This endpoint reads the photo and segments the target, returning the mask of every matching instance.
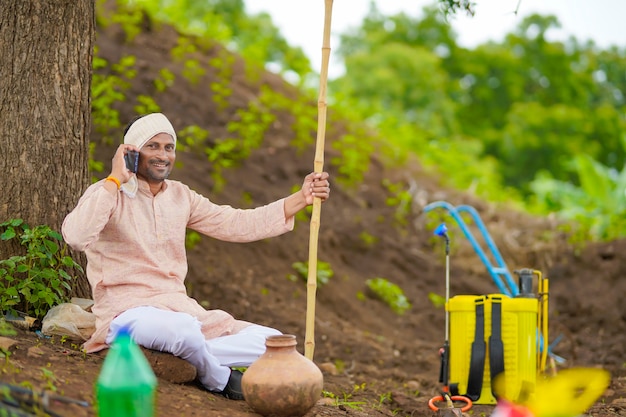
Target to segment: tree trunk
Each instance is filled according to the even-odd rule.
[[[95,30],[94,0],[19,0],[15,1],[3,1],[0,12],[0,223],[12,218],[22,218],[31,226],[46,224],[58,232],[65,216],[74,206],[89,183],[90,84]],[[0,241],[0,259],[5,259],[21,249],[15,245]],[[81,276],[75,290],[77,296],[89,296],[89,287],[85,277]],[[74,257],[84,265],[84,257]]]

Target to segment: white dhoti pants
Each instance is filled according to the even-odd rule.
[[[201,331],[201,323],[194,317],[186,313],[162,310],[154,307],[145,306],[130,309],[116,317],[112,322],[105,342],[110,345],[121,328],[127,328],[132,338],[137,344],[149,349],[167,352],[186,360],[196,367],[198,380],[210,391],[222,391],[227,383],[231,372],[230,367],[248,367],[265,352],[265,340],[267,336],[282,334],[278,330],[260,325],[252,324],[235,334],[218,337],[206,340]]]

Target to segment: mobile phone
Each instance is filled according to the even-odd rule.
[[[137,173],[138,164],[139,156],[139,152],[133,150],[129,150],[124,156],[125,161],[127,169],[134,173]]]

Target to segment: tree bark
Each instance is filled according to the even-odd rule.
[[[31,226],[46,224],[58,232],[65,216],[75,205],[90,181],[88,165],[90,118],[90,91],[93,48],[95,37],[95,0],[4,0],[0,12],[0,223],[12,218],[22,218]],[[4,259],[20,250],[17,244],[0,241],[0,259]],[[75,296],[89,296],[89,287],[85,277],[81,276],[76,284]],[[74,258],[84,265],[84,257],[78,256]]]

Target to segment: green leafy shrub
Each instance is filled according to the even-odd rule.
[[[119,24],[125,33],[127,43],[132,42],[134,38],[142,32],[142,25],[147,17],[142,9],[131,2],[125,1],[116,1],[116,7],[113,8],[107,7],[105,0],[98,0],[96,3],[96,16],[98,25],[106,28],[112,24]]]
[[[222,110],[228,108],[228,99],[232,94],[231,79],[233,74],[234,56],[226,51],[225,50],[221,50],[216,58],[210,59],[210,65],[214,67],[216,71],[215,77],[218,80],[209,84],[213,94],[212,100],[218,105],[218,108]]]
[[[91,99],[92,123],[94,131],[103,135],[105,141],[113,142],[112,137],[119,135],[118,129],[121,125],[119,111],[115,108],[115,104],[126,101],[126,95],[131,86],[131,80],[135,78],[137,72],[135,68],[136,57],[132,56],[123,56],[118,63],[111,64],[105,59],[98,56],[98,49],[96,48],[94,52],[93,67],[94,72],[91,85]]]
[[[188,250],[192,250],[193,249],[201,242],[202,238],[202,237],[199,233],[192,230],[187,230],[185,241],[185,246]]]
[[[317,267],[316,280],[319,287],[328,283],[334,274],[334,272],[330,266],[330,264],[322,261],[317,261]],[[292,274],[288,275],[288,278],[293,281],[297,280],[298,276],[306,282],[308,278],[308,261],[306,262],[296,262],[291,265],[297,271],[298,275]]]
[[[397,225],[403,227],[407,225],[411,214],[412,198],[410,191],[406,189],[404,185],[400,183],[394,183],[387,179],[383,179],[383,184],[387,190],[391,193],[391,196],[386,199],[386,205],[397,208],[394,214],[394,220]]]
[[[340,153],[340,156],[331,158],[331,164],[337,168],[339,175],[336,181],[347,187],[354,187],[363,182],[364,176],[368,172],[370,165],[370,157],[375,151],[369,139],[363,136],[354,134],[345,134],[340,137],[340,139],[332,143],[332,147]]]
[[[139,94],[136,99],[138,103],[134,106],[134,110],[136,114],[145,114],[157,112],[161,111],[160,107],[152,97],[145,95]]]
[[[0,318],[0,336],[13,336],[17,334],[17,332],[11,324],[7,322],[4,318]]]
[[[554,212],[562,220],[575,223],[569,227],[580,229],[570,231],[570,243],[582,242],[587,240],[608,241],[616,239],[626,235],[626,195],[623,191],[626,187],[626,166],[620,171],[605,165],[585,154],[578,154],[571,162],[572,169],[578,178],[579,186],[553,178],[549,172],[540,172],[530,186],[534,194],[534,210],[539,213]],[[623,140],[623,145],[626,152],[626,136]]]
[[[446,303],[445,297],[442,296],[438,294],[431,292],[429,292],[428,297],[429,301],[431,302],[434,307],[438,308],[445,307],[445,303]]]
[[[213,170],[212,175],[214,182],[214,188],[217,192],[223,188],[225,181],[222,174],[225,169],[234,167],[242,161],[249,157],[251,153],[262,145],[265,135],[271,123],[275,120],[275,116],[265,104],[266,97],[262,92],[258,101],[254,100],[250,101],[247,108],[241,108],[236,111],[236,117],[227,124],[227,129],[233,136],[220,138],[215,141],[214,146],[205,148],[205,152]]]
[[[207,139],[210,135],[208,130],[202,128],[196,125],[189,125],[179,131],[178,135],[178,139],[181,144],[177,143],[177,150],[187,151],[200,150],[204,149],[202,146]]]
[[[62,236],[48,226],[42,225],[32,228],[20,219],[13,219],[0,224],[0,239],[7,241],[14,239],[19,239],[21,245],[26,248],[25,255],[16,255],[0,261],[0,311],[15,314],[19,311],[39,319],[43,318],[49,309],[58,304],[68,301],[72,290],[72,284],[74,277],[69,274],[73,271],[82,271],[82,267],[73,260],[71,256],[67,255],[67,245],[62,242]]]
[[[178,37],[177,46],[172,49],[171,52],[172,57],[178,62],[182,62],[184,66],[182,76],[192,84],[198,84],[201,78],[205,75],[206,71],[201,64],[195,57],[195,56],[198,51],[197,47],[189,37]]]
[[[374,246],[379,242],[379,238],[376,237],[366,231],[364,231],[359,234],[359,239],[369,248],[370,248]]]
[[[104,168],[104,162],[94,159],[94,153],[97,145],[93,142],[89,142],[89,157],[88,164],[90,173],[99,173],[103,172]],[[93,174],[91,178],[94,183],[100,179],[95,176]]]
[[[175,80],[175,75],[170,70],[166,68],[162,68],[159,72],[159,76],[154,81],[154,86],[158,92],[163,92],[173,85]]]
[[[366,281],[366,284],[371,291],[379,298],[383,301],[396,313],[401,315],[409,309],[411,308],[411,304],[408,300],[399,286],[390,282],[384,278],[377,277]]]
[[[284,108],[292,114],[294,118],[294,122],[292,125],[292,130],[295,138],[291,141],[291,145],[295,146],[301,154],[309,146],[315,142],[316,133],[318,128],[317,113],[317,107],[311,105],[307,96],[303,96],[294,101],[290,100],[283,96],[282,98],[277,98],[275,102],[281,101],[280,108]],[[277,92],[275,95],[280,96]]]

